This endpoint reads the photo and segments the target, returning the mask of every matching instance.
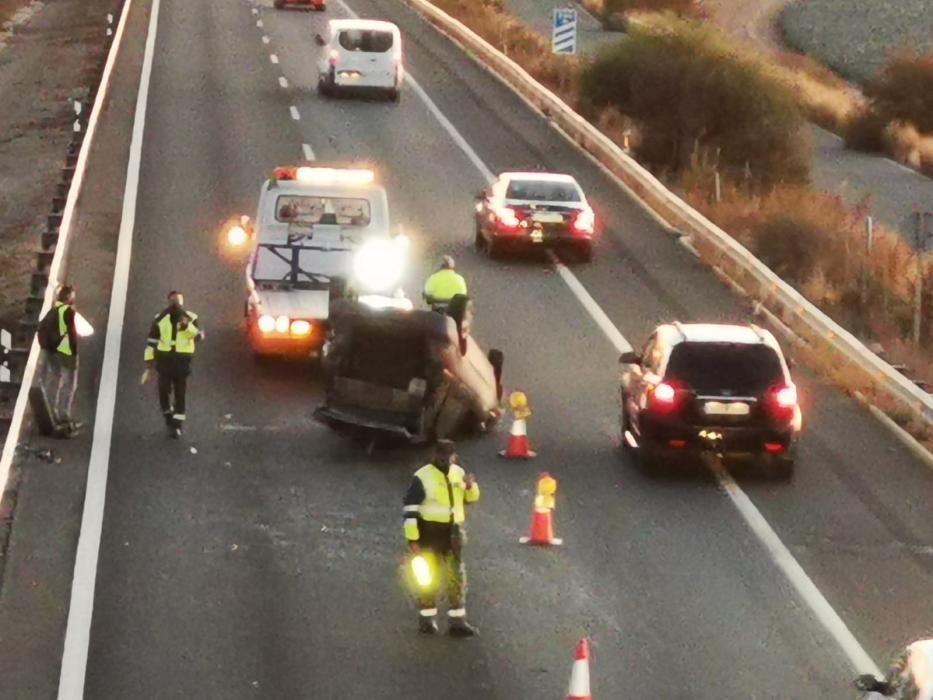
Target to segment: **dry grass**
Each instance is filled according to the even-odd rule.
[[[483,38],[519,64],[535,79],[556,93],[568,104],[576,109],[579,79],[584,63],[582,58],[556,55],[551,53],[550,41],[531,30],[521,21],[503,9],[499,2],[468,2],[464,0],[432,0],[436,6],[462,22]]]

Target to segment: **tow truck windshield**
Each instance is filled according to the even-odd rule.
[[[370,204],[366,199],[300,195],[280,195],[277,199],[275,208],[276,220],[281,223],[313,225],[369,226],[371,218]]]

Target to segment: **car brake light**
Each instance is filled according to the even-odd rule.
[[[520,220],[515,210],[508,207],[502,207],[496,211],[497,218],[500,224],[508,228],[517,228],[520,224]]]
[[[770,442],[764,444],[765,451],[771,454],[777,454],[783,452],[785,448],[783,444],[779,443]]]
[[[676,393],[674,388],[670,385],[666,383],[660,383],[655,388],[653,394],[653,399],[658,402],[668,404],[673,403]]]
[[[594,234],[595,220],[593,209],[586,208],[579,211],[576,215],[572,225],[572,229],[576,233],[584,235],[590,235]]]
[[[313,326],[306,320],[293,320],[290,325],[290,333],[294,336],[306,336],[310,334]]]
[[[775,395],[775,400],[778,406],[782,408],[793,408],[797,403],[797,395],[796,386],[792,385],[785,386],[778,390]]]
[[[271,333],[275,328],[275,319],[269,315],[263,315],[259,317],[257,324],[260,331],[265,334]]]
[[[339,52],[336,50],[331,50],[329,54],[328,61],[329,65],[334,66],[339,58]]]

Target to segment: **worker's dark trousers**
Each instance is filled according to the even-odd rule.
[[[188,377],[190,373],[190,361],[186,358],[160,358],[157,362],[158,384],[159,401],[162,412],[168,427],[181,427],[186,419],[186,388]]]
[[[423,590],[419,592],[418,598],[419,612],[422,617],[433,617],[437,615],[438,596],[441,588],[445,588],[449,610],[447,614],[451,617],[461,617],[465,616],[466,594],[466,573],[464,564],[459,553],[455,553],[450,550],[437,552],[423,549],[423,555],[428,561],[431,568],[438,580],[430,590]]]

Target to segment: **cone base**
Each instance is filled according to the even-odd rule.
[[[503,450],[498,453],[498,456],[509,459],[532,459],[537,457],[537,452],[530,450],[523,454],[510,454],[507,450]]]
[[[561,538],[553,538],[549,540],[533,540],[527,536],[521,536],[519,542],[522,544],[526,544],[540,546],[546,546],[551,545],[558,546],[564,543]]]

